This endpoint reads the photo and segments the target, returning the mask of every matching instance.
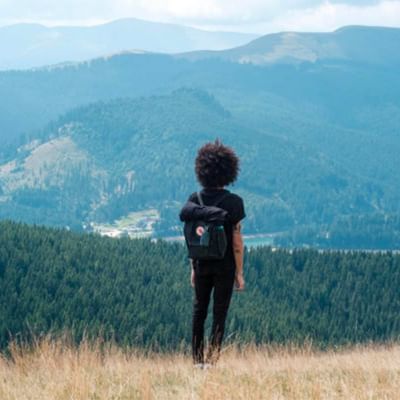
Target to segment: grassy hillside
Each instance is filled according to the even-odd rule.
[[[400,392],[400,349],[397,344],[385,347],[373,346],[352,348],[345,350],[320,353],[307,348],[243,348],[239,351],[234,347],[225,349],[216,368],[203,371],[192,368],[190,358],[181,354],[143,354],[133,349],[126,351],[111,345],[92,345],[85,343],[78,348],[71,348],[67,343],[42,340],[31,350],[15,347],[11,351],[11,359],[0,358],[0,395],[3,400],[26,400],[35,398],[43,400],[65,400],[73,398],[79,400],[139,399],[143,400],[158,399],[234,400],[261,399],[313,400],[324,399],[378,399],[397,400]]]

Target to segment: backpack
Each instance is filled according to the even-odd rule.
[[[198,199],[203,211],[203,218],[186,221],[184,225],[184,235],[189,254],[189,258],[200,260],[220,260],[224,258],[227,247],[227,239],[224,224],[227,213],[216,206],[229,194],[226,193],[210,206],[205,206],[200,192],[197,192]],[[211,215],[211,211],[217,209],[221,210],[221,215],[225,216],[218,219],[208,219],[206,215]]]

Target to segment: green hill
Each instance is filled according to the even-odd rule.
[[[197,186],[194,178],[193,163],[197,148],[206,141],[217,137],[236,148],[242,160],[242,175],[234,189],[244,197],[248,214],[246,229],[248,233],[285,231],[313,224],[329,224],[339,217],[397,210],[396,191],[345,168],[312,147],[277,137],[242,124],[207,93],[196,90],[179,90],[170,95],[136,99],[123,99],[82,107],[71,111],[37,133],[35,141],[20,148],[15,158],[0,166],[0,184],[2,189],[0,217],[54,225],[67,225],[79,230],[102,226],[117,219],[128,218],[132,212],[145,213],[141,223],[146,224],[146,213],[156,209],[154,230],[157,235],[172,235],[180,232],[177,216],[180,208],[187,197]]]

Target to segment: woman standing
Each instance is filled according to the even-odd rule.
[[[243,276],[243,242],[240,222],[245,216],[244,206],[242,198],[226,189],[228,185],[232,184],[237,178],[239,170],[239,159],[232,148],[225,146],[218,140],[213,143],[207,143],[199,149],[195,162],[195,171],[197,179],[202,187],[200,194],[204,205],[217,205],[228,212],[224,225],[227,239],[227,247],[223,260],[191,260],[191,283],[195,291],[193,310],[192,333],[192,354],[195,365],[202,368],[217,361],[220,353],[225,327],[225,323],[234,285],[240,291],[244,289],[245,284]],[[213,321],[207,354],[204,358],[204,325],[207,315],[211,294],[213,292]],[[187,200],[199,204],[197,193],[193,193]]]

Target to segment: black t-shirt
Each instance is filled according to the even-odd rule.
[[[217,201],[223,197],[222,201],[219,202],[217,206],[227,211],[228,215],[227,220],[224,224],[224,226],[227,238],[227,248],[225,256],[222,260],[198,260],[199,267],[211,266],[219,268],[235,268],[235,263],[234,259],[232,242],[233,230],[233,226],[243,219],[245,216],[244,204],[242,198],[226,189],[211,189],[208,188],[201,190],[202,199],[204,204],[209,206],[214,205]],[[195,192],[190,195],[188,200],[199,204],[197,193]]]

